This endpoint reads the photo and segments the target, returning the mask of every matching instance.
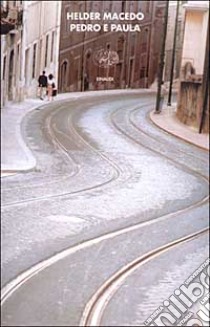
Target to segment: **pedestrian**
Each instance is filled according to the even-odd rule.
[[[38,79],[39,89],[39,95],[41,100],[44,100],[45,94],[46,96],[47,82],[47,76],[45,74],[45,70],[44,72],[43,70],[42,75],[40,75]]]
[[[53,87],[52,96],[52,100],[54,100],[54,98],[57,94],[57,89],[55,83],[53,83]]]
[[[48,101],[53,100],[53,94],[55,94],[55,92],[53,92],[55,89],[55,82],[54,78],[52,74],[49,74],[48,78],[47,89]]]

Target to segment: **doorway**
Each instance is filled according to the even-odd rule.
[[[60,88],[61,92],[63,92],[67,91],[67,65],[68,65],[67,61],[64,61],[61,66],[61,73],[60,77],[61,75],[60,82]]]
[[[128,87],[131,88],[132,87],[133,79],[133,65],[134,67],[133,63],[134,65],[134,60],[132,59],[130,60],[129,75],[129,80]]]

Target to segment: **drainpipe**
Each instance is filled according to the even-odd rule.
[[[86,31],[84,31],[83,38],[82,53],[82,60],[81,75],[81,92],[85,91],[84,90],[84,82],[85,66],[84,62],[85,58],[85,45],[86,35]],[[87,11],[86,2],[85,0],[84,4],[85,6],[84,10],[85,12]]]
[[[57,5],[56,9],[57,11],[56,26],[54,44],[54,51],[53,49],[55,56],[55,78],[57,87],[58,89],[58,82],[59,76],[58,78],[59,72],[59,60],[60,38],[60,33],[61,15],[61,9],[62,3],[61,1],[57,1]]]
[[[19,95],[19,102],[24,101],[25,96],[24,92],[25,88],[25,57],[26,39],[26,21],[27,11],[26,7],[27,5],[27,1],[23,1],[22,4],[23,14],[22,23],[21,42],[21,49],[20,54],[21,52],[21,58],[20,62],[21,66],[20,75],[20,79],[19,84],[20,88]]]
[[[126,88],[130,88],[129,81],[130,83],[130,67],[131,69],[130,65],[131,49],[131,33],[132,32],[128,31],[127,36],[127,66],[126,83]],[[127,2],[125,2],[125,13],[127,10]],[[129,14],[130,12],[130,3],[129,5]]]
[[[175,23],[174,35],[173,44],[172,60],[171,64],[170,81],[169,91],[168,100],[168,106],[171,106],[172,87],[173,83],[174,71],[175,57],[176,47],[177,31],[178,21],[179,11],[179,7],[180,3],[179,0],[177,2],[176,14]]]
[[[164,27],[162,45],[160,57],[160,60],[158,76],[158,86],[156,102],[156,107],[155,112],[158,113],[161,111],[160,105],[161,95],[161,89],[163,77],[164,64],[165,50],[166,38],[167,34],[168,16],[169,5],[169,1],[166,1],[166,5],[164,19]]]
[[[202,108],[201,119],[199,129],[199,134],[202,133],[203,127],[205,122],[205,118],[207,110],[208,104],[209,78],[209,20],[208,22],[208,28],[206,46],[205,59],[203,75],[203,103]]]

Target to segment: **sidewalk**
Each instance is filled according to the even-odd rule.
[[[23,118],[27,113],[37,108],[49,105],[50,103],[46,100],[43,101],[39,99],[28,99],[23,102],[19,103],[9,103],[8,105],[1,109],[1,177],[4,177],[12,175],[22,171],[29,171],[34,169],[36,165],[36,161],[33,155],[26,145],[21,135],[21,129],[20,125]],[[92,96],[98,96],[106,94],[123,94],[127,93],[131,94],[142,93],[151,93],[150,90],[137,89],[135,90],[114,90],[79,92],[73,92],[69,93],[59,94],[58,95],[53,103],[55,103],[62,100],[73,99]]]
[[[17,104],[9,104],[5,107],[1,109],[1,177],[10,175],[20,171],[25,171],[33,169],[35,167],[36,163],[35,159],[32,154],[28,148],[25,144],[21,136],[20,124],[23,117],[29,111],[34,109],[42,104],[40,99],[31,99]]]
[[[176,116],[176,104],[174,104],[170,107],[167,107],[167,106],[163,108],[160,114],[155,114],[155,110],[150,113],[150,118],[153,123],[160,128],[173,135],[187,142],[195,145],[205,150],[209,150],[209,135],[207,134],[199,134],[197,130],[180,122]]]
[[[5,107],[1,109],[1,177],[9,176],[22,171],[29,171],[34,169],[36,165],[36,161],[33,155],[24,142],[22,137],[20,124],[25,114],[35,109],[50,104],[46,101],[42,101],[39,99],[28,99],[23,102],[16,104],[9,104]],[[198,134],[198,132],[183,124],[178,121],[175,116],[175,108],[173,107],[163,109],[160,114],[155,114],[151,112],[150,117],[153,123],[164,130],[186,141],[194,144],[206,150],[209,150],[209,139],[207,134]],[[134,90],[118,90],[79,92],[75,92],[63,94],[59,94],[54,102],[55,103],[61,100],[74,99],[92,96],[98,96],[106,94],[118,94],[122,93],[137,94],[146,93],[150,94],[155,93],[151,90],[138,89]]]

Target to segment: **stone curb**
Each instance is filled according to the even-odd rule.
[[[26,163],[22,165],[4,164],[2,162],[1,169],[1,177],[12,176],[10,175],[16,174],[22,172],[32,171],[36,166],[36,160],[30,150],[27,146],[21,134],[20,125],[21,127],[21,122],[26,114],[41,107],[46,107],[49,105],[62,101],[67,101],[71,99],[77,99],[87,97],[109,95],[126,94],[155,94],[155,91],[151,89],[121,89],[117,90],[103,90],[83,92],[74,92],[68,93],[58,94],[57,98],[52,102],[42,102],[34,104],[33,102],[30,107],[26,108],[23,106],[27,104],[27,100],[40,100],[38,99],[26,99],[26,101],[22,103],[23,108],[24,108],[25,112],[19,117],[14,125],[16,130],[16,136],[18,139],[20,147],[24,153],[27,158]],[[11,111],[14,107],[15,110],[15,104],[11,104]],[[18,103],[17,105],[21,107],[21,103]],[[5,106],[4,110],[8,110]],[[2,119],[3,121],[3,116]]]
[[[1,177],[11,176],[11,175],[23,172],[31,171],[35,168],[36,164],[36,160],[32,154],[30,150],[25,143],[21,135],[21,129],[20,131],[21,122],[26,114],[33,110],[35,110],[41,107],[50,105],[51,103],[43,102],[35,104],[31,104],[31,107],[27,108],[24,113],[22,113],[21,117],[17,119],[16,126],[16,131],[18,139],[20,146],[28,159],[26,164],[21,167],[6,164],[2,164],[1,169]],[[65,93],[58,95],[57,99],[52,103],[73,99],[95,96],[102,96],[105,94],[109,95],[126,94],[156,94],[155,90],[149,89],[136,89],[132,90],[128,89],[121,90],[109,90],[82,92],[77,92]],[[192,144],[206,151],[209,151],[209,148],[200,145],[183,136],[180,135],[175,132],[171,131],[166,127],[160,125],[152,116],[155,113],[152,111],[149,116],[151,121],[159,128],[190,144]]]
[[[173,132],[166,127],[161,126],[152,116],[154,115],[155,110],[151,111],[149,115],[150,119],[154,125],[166,132],[176,137],[181,140],[193,145],[194,145],[199,148],[201,148],[201,149],[206,151],[209,152],[209,146],[208,148],[199,144],[198,144],[194,142],[188,138],[185,137],[178,134],[174,131]]]

